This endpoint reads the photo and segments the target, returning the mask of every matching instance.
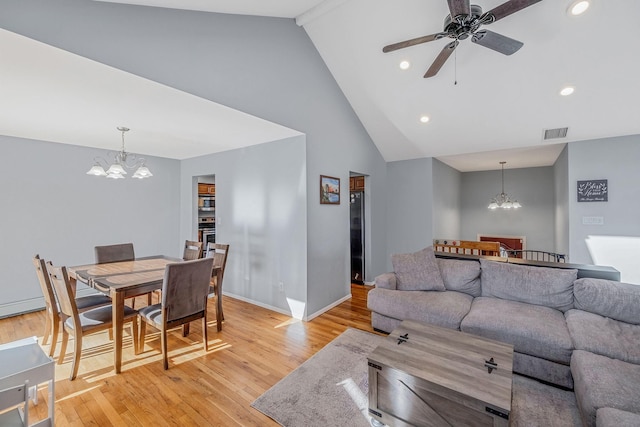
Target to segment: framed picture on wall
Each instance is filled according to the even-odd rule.
[[[338,178],[328,176],[320,175],[320,204],[340,204],[340,179]]]
[[[577,202],[608,202],[608,180],[604,179],[599,180],[593,180],[577,181]]]

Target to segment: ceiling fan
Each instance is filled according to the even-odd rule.
[[[506,55],[510,55],[516,52],[523,46],[522,42],[513,39],[488,30],[480,29],[481,25],[488,25],[536,3],[542,0],[510,0],[484,13],[479,5],[470,5],[470,0],[447,0],[450,12],[444,19],[444,30],[441,32],[388,45],[383,48],[383,52],[387,53],[408,47],[448,37],[455,40],[444,47],[425,74],[424,79],[435,76],[461,41],[471,37],[472,42],[496,51]]]

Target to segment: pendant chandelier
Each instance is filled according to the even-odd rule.
[[[125,151],[124,134],[131,129],[124,127],[116,127],[122,134],[122,142],[121,151],[114,153],[108,153],[113,158],[110,162],[101,157],[94,158],[94,165],[87,173],[88,175],[101,176],[111,179],[123,179],[127,173],[126,169],[132,170],[136,169],[132,177],[138,179],[150,178],[153,175],[145,165],[145,159]],[[109,168],[105,171],[106,165]]]
[[[506,164],[506,161],[502,161],[500,162],[502,169],[502,189],[501,193],[496,195],[488,206],[489,209],[494,210],[499,208],[506,209],[516,209],[522,207],[522,206],[517,200],[513,200],[505,193],[504,188],[504,164]]]

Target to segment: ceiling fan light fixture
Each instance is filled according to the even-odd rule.
[[[420,120],[421,123],[428,123],[430,121],[430,117],[426,115],[422,115],[419,120]]]
[[[405,60],[404,60],[399,63],[399,68],[402,70],[406,70],[410,68],[411,64],[409,61]]]
[[[572,86],[566,86],[561,89],[559,93],[560,93],[561,96],[568,96],[574,93],[575,92],[575,88]]]
[[[572,2],[571,5],[570,4],[568,11],[571,16],[576,16],[580,15],[586,11],[589,7],[591,3],[587,0],[579,0]]]

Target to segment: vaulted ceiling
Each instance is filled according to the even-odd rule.
[[[423,79],[426,70],[450,39],[437,40],[388,53],[381,52],[385,45],[442,31],[444,18],[449,12],[446,0],[101,0],[110,2],[211,12],[268,16],[295,19],[306,31],[382,155],[388,161],[434,156],[461,171],[499,169],[498,161],[507,160],[510,167],[546,166],[552,164],[566,142],[640,133],[638,114],[640,62],[636,54],[640,47],[640,33],[634,20],[640,13],[638,0],[592,0],[588,11],[577,17],[566,13],[572,0],[544,0],[484,28],[523,42],[524,46],[510,57],[464,39],[436,76]],[[0,68],[0,79],[11,84],[0,87],[0,134],[84,145],[112,148],[115,135],[92,135],[91,113],[86,108],[86,89],[93,78],[102,82],[90,96],[112,101],[113,112],[106,101],[100,114],[122,115],[122,96],[128,96],[137,111],[151,111],[155,120],[177,110],[167,105],[179,103],[188,114],[183,128],[159,127],[155,126],[154,145],[137,151],[172,158],[184,158],[299,134],[298,132],[123,72],[0,29],[0,49],[13,66]],[[40,107],[56,101],[60,115],[82,115],[72,133],[57,117],[38,112],[28,94],[37,94]],[[202,143],[202,135],[210,134],[209,126],[215,126],[217,133],[229,131],[224,144]],[[162,134],[179,135],[187,142],[179,152],[163,141]],[[64,67],[82,67],[85,81],[70,81],[64,77]],[[566,138],[544,140],[545,129],[568,128]],[[477,0],[485,12],[501,4],[505,0]],[[559,91],[567,85],[576,88],[571,96],[560,96]],[[56,65],[45,76],[38,61]],[[400,70],[400,61],[410,62],[408,70]],[[236,128],[248,129],[247,134],[237,135]],[[424,114],[430,118],[425,124],[419,120]],[[37,115],[39,126],[31,125]]]

